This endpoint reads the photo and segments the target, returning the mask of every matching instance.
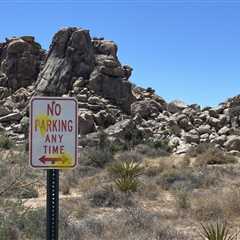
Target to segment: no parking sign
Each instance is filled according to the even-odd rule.
[[[77,162],[77,138],[78,134],[77,127],[77,101],[73,98],[40,97],[35,97],[31,99],[30,116],[30,163],[33,168],[52,169],[56,169],[73,168]]]

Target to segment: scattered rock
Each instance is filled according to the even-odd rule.
[[[195,135],[187,133],[186,132],[185,137],[186,143],[199,143],[200,140],[199,135]]]
[[[167,107],[167,110],[171,113],[175,113],[179,112],[184,109],[188,107],[184,102],[177,100],[173,100],[175,101],[170,102]]]
[[[225,146],[227,150],[235,150],[239,151],[240,149],[240,136],[231,135],[233,136],[228,136],[227,140],[224,145]]]
[[[144,101],[140,101],[134,102],[131,106],[131,113],[134,117],[137,113],[138,114],[143,118],[147,118],[146,119],[152,116],[152,114],[156,114],[157,115],[161,112],[162,112],[164,108],[158,103],[154,100],[142,100]]]
[[[0,118],[0,123],[7,122],[7,123],[12,122],[18,122],[22,117],[20,112],[15,112],[17,113],[11,113],[5,116],[1,117]]]
[[[78,116],[78,126],[79,134],[81,135],[85,135],[92,132],[96,131],[96,128],[93,115],[91,113],[87,112],[82,112],[80,109]]]

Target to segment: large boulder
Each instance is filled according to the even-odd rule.
[[[199,135],[196,134],[186,133],[184,137],[185,137],[186,144],[187,143],[199,143],[200,140]]]
[[[100,68],[96,68],[92,73],[90,77],[89,83],[89,87],[90,89],[95,91],[95,93],[108,99],[114,104],[120,106],[125,112],[129,113],[130,111],[130,107],[131,103],[135,100],[132,94],[132,84],[128,81],[120,77],[115,77],[104,74],[98,69]]]
[[[37,92],[47,95],[53,95],[58,96],[67,93],[71,89],[73,84],[77,77],[89,78],[90,74],[94,67],[94,56],[93,47],[91,43],[91,39],[88,30],[83,29],[79,28],[64,28],[56,33],[52,41],[45,65],[43,69],[39,75],[37,83]]]
[[[78,130],[80,135],[85,135],[96,131],[96,127],[95,125],[94,118],[91,112],[90,112],[79,110],[78,115]]]
[[[5,43],[2,44],[2,48],[0,52],[0,85],[3,87],[7,87],[16,90],[22,87],[26,87],[32,84],[36,81],[42,64],[45,58],[45,52],[41,48],[40,44],[34,41],[34,37],[28,36],[25,36],[17,38],[7,39]]]
[[[8,108],[2,105],[0,107],[0,117],[4,116],[9,114],[10,112]]]
[[[188,107],[184,102],[177,100],[175,100],[171,102],[167,105],[169,106],[167,107],[169,112],[174,113],[175,113],[179,112]]]
[[[240,149],[240,136],[232,135],[230,136],[228,136],[227,140],[224,145],[225,146],[227,150],[235,150],[239,151]]]
[[[131,106],[131,114],[134,116],[138,114],[143,118],[147,119],[148,118],[153,114],[160,115],[158,114],[164,110],[164,106],[163,106],[159,103],[154,100],[141,100],[143,101],[138,101],[133,103]]]
[[[120,106],[125,112],[130,113],[130,105],[135,99],[132,93],[132,84],[128,80],[132,72],[132,68],[127,65],[122,66],[117,57],[117,45],[113,42],[99,39],[95,39],[93,42],[95,57],[95,67],[93,72],[91,73],[88,87],[95,92],[95,93],[108,99],[114,104]]]
[[[8,88],[4,87],[0,87],[0,100],[1,100],[7,97],[11,94],[11,90]]]
[[[16,122],[21,121],[19,120],[23,117],[22,116],[20,112],[12,112],[14,113],[10,113],[4,116],[0,117],[0,123],[9,123]]]
[[[104,127],[105,128],[115,123],[115,119],[113,115],[109,113],[104,110],[102,110],[100,111],[94,115],[94,120],[98,126]]]
[[[105,131],[109,136],[114,137],[125,138],[131,133],[136,130],[136,126],[134,122],[130,119],[127,119],[120,121],[111,126],[106,129],[105,130]]]

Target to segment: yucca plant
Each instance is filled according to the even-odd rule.
[[[119,179],[115,179],[114,181],[118,189],[123,192],[135,192],[137,189],[139,185],[140,184],[138,180],[133,178],[117,178]]]
[[[211,224],[205,225],[201,224],[201,231],[200,235],[203,240],[237,240],[238,233],[232,234],[231,234],[229,229],[226,223],[216,223],[215,225]]]
[[[115,176],[121,178],[125,178],[129,177],[131,178],[135,178],[142,174],[143,172],[143,167],[140,166],[140,164],[133,161],[120,161],[122,162],[118,162],[112,165],[109,170]]]
[[[114,181],[117,187],[120,191],[125,192],[136,191],[140,183],[137,178],[139,176],[143,173],[143,167],[140,166],[140,164],[133,161],[122,161],[114,164],[109,168],[110,173],[114,176]]]

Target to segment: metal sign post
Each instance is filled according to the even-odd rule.
[[[47,169],[47,228],[47,240],[58,240],[59,205],[59,169],[70,169],[76,166],[77,162],[77,149],[78,127],[77,114],[78,108],[78,104],[75,98],[55,97],[35,97],[31,99],[30,110],[30,127],[29,156],[31,168],[40,169]]]
[[[49,169],[51,170],[47,170],[47,240],[58,240],[58,232],[59,212],[59,170],[55,169]]]

